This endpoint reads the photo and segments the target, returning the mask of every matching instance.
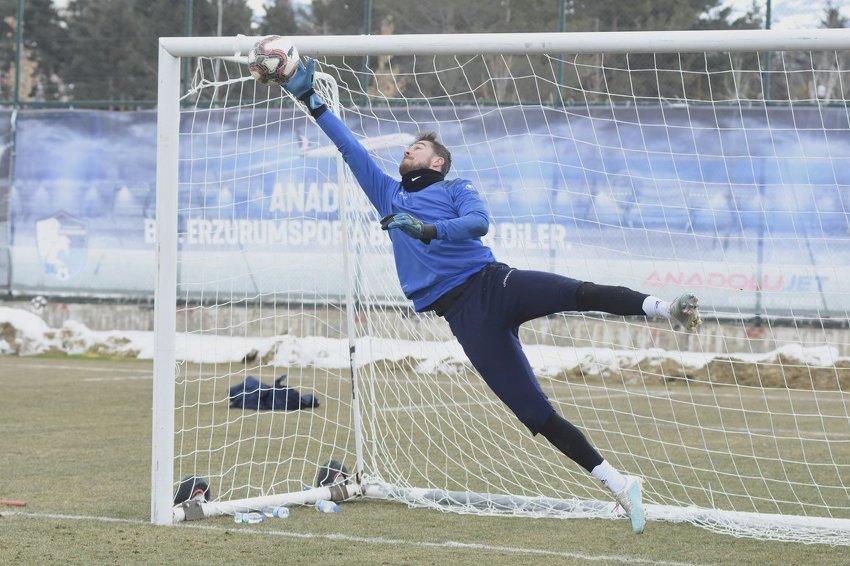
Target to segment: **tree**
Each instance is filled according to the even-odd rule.
[[[61,74],[63,79],[71,90],[72,98],[78,100],[102,100],[129,101],[150,98],[155,91],[157,52],[155,43],[147,32],[146,25],[151,23],[144,13],[136,13],[136,1],[132,0],[130,6],[110,0],[72,0],[68,7],[68,23],[70,60]],[[179,20],[173,16],[160,21],[169,23]],[[156,29],[162,27],[161,23],[152,27]]]
[[[61,86],[56,79],[56,73],[64,64],[67,58],[66,51],[66,34],[59,16],[51,0],[27,0],[24,4],[23,35],[23,48],[20,59],[21,63],[19,99],[23,101],[32,100],[43,100],[57,97]],[[16,64],[18,60],[16,35],[17,29],[18,0],[0,0],[0,13],[5,15],[0,22],[0,35],[4,39],[0,44],[0,99],[11,99],[15,97]]]
[[[840,12],[840,8],[833,4],[832,0],[828,0],[824,8],[823,16],[819,25],[824,28],[845,28],[850,24],[850,20]]]
[[[265,3],[265,16],[260,24],[258,31],[259,35],[276,35],[289,36],[298,34],[301,29],[301,22],[304,17],[304,14],[295,10],[292,4],[291,0],[271,0]]]
[[[644,99],[692,100],[708,98],[717,93],[708,82],[712,78],[707,72],[718,65],[723,66],[723,58],[716,62],[712,56],[707,59],[702,54],[637,54],[607,55],[603,58],[597,55],[583,56],[576,62],[585,69],[575,71],[585,89],[595,93],[609,93],[590,95],[594,101],[609,100],[628,102],[639,102]],[[614,0],[573,0],[569,5],[566,28],[570,31],[637,31],[729,29],[731,9],[722,5],[722,0],[644,0],[625,4]]]
[[[374,34],[460,33],[512,31],[558,31],[558,1],[528,2],[517,0],[467,0],[461,3],[454,0],[373,0],[369,19],[363,17],[364,0],[313,0],[312,7],[313,32],[319,34],[340,34],[359,35],[367,31]],[[449,57],[438,58],[438,72],[421,72],[414,57],[386,57],[370,58],[367,63],[379,76],[368,88],[391,97],[403,92],[406,96],[427,98],[443,89],[449,92],[461,92],[468,89],[468,80],[484,80],[489,76],[491,88],[480,91],[476,96],[489,99],[504,95],[511,83],[501,80],[509,70],[511,60],[495,56],[465,61],[461,67]],[[349,58],[343,63],[342,59],[332,59],[333,64],[347,65],[359,73],[367,62],[366,58],[359,60]],[[365,79],[365,75],[357,75],[343,72],[342,83],[356,84]],[[397,76],[392,79],[387,73],[390,63]],[[364,19],[370,22],[370,30],[364,30]]]
[[[564,61],[557,57],[488,56],[458,63],[448,58],[437,73],[418,72],[413,57],[374,58],[368,63],[379,74],[372,88],[392,97],[406,88],[408,98],[438,96],[441,90],[460,92],[471,83],[488,85],[475,91],[478,100],[497,98],[507,100],[535,99],[545,92],[556,95],[550,85],[538,83],[534,75],[564,82],[566,86],[558,96],[581,92],[581,101],[599,102],[609,100],[634,102],[646,98],[688,99],[710,97],[714,91],[710,88],[706,58],[697,54],[637,54],[604,56],[594,55],[569,56]],[[560,0],[530,2],[519,0],[431,0],[372,0],[371,33],[396,33],[552,32],[560,29]],[[618,0],[570,0],[566,2],[565,27],[567,31],[598,31],[720,29],[743,26],[743,22],[729,23],[730,9],[722,0],[647,0],[625,3]],[[363,0],[312,0],[314,32],[324,34],[362,34],[364,22]],[[382,74],[391,64],[401,78],[383,79]],[[678,73],[674,80],[659,80],[659,73]],[[357,82],[353,74],[343,82]],[[680,72],[696,68],[694,75]],[[346,64],[355,67],[350,57]]]
[[[250,34],[251,27],[252,11],[245,0],[194,0],[192,36],[216,36],[219,16],[219,7],[221,8],[222,36],[234,36],[238,34]]]
[[[615,0],[572,0],[569,4],[568,27],[574,31],[627,31],[682,30],[699,29],[721,23],[721,0],[643,0],[626,3]]]
[[[809,86],[809,94],[812,99],[818,99],[828,103],[834,99],[843,100],[850,91],[850,86],[845,87],[845,92],[841,93],[841,83],[840,78],[842,70],[846,70],[850,64],[850,58],[846,54],[826,52],[816,58],[819,62],[819,70]],[[846,28],[850,23],[850,19],[842,14],[839,8],[834,5],[832,1],[828,0],[825,5],[820,25],[824,28]]]
[[[311,8],[313,29],[313,33],[320,35],[342,35],[361,34],[363,30],[363,0],[312,0]]]
[[[186,2],[167,0],[71,0],[67,11],[69,60],[60,73],[75,100],[105,100],[117,102],[119,107],[134,107],[133,101],[155,101],[157,88],[158,37],[179,36],[185,33]],[[244,0],[193,0],[191,35],[202,36],[216,35],[219,5],[222,11],[222,35],[234,35],[250,31],[251,12]]]

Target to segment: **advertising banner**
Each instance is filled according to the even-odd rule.
[[[435,130],[454,155],[451,175],[469,179],[487,201],[493,224],[485,239],[500,260],[516,266],[555,271],[575,278],[624,285],[667,298],[686,288],[696,291],[707,305],[720,312],[847,316],[850,296],[839,283],[850,276],[850,167],[850,128],[846,111],[836,108],[647,107],[554,109],[519,106],[482,113],[480,108],[417,108],[381,113],[372,118],[349,114],[349,126],[366,142],[386,172],[395,177],[403,148],[417,131]],[[347,236],[342,230],[340,176],[335,149],[312,122],[286,109],[271,120],[262,112],[211,111],[183,114],[180,183],[180,288],[188,294],[227,292],[253,299],[284,292],[308,299],[317,295],[345,296],[341,252],[343,239],[380,244],[380,253],[355,253],[360,293],[382,293],[377,282],[396,279],[388,244],[367,201],[361,196],[351,206],[368,214],[370,221]],[[95,295],[152,293],[154,276],[155,194],[155,113],[35,112],[19,115],[14,179],[11,198],[13,286],[18,290],[49,290]]]
[[[0,292],[9,294],[10,289],[9,240],[9,210],[11,179],[11,161],[13,137],[12,119],[13,115],[12,111],[0,110],[0,251]]]
[[[147,295],[152,293],[154,282],[154,247],[144,239],[144,220],[155,214],[155,164],[156,122],[154,112],[51,111],[22,112],[18,114],[14,176],[11,199],[13,287],[16,291],[92,295]]]

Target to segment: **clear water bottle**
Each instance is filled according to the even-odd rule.
[[[325,513],[334,513],[339,512],[340,508],[338,504],[332,501],[326,500],[318,500],[315,504],[315,509],[320,512]]]
[[[278,506],[276,507],[267,507],[262,510],[263,515],[267,518],[287,518],[290,512],[288,508],[284,506]]]
[[[234,515],[234,522],[239,523],[256,524],[261,523],[265,520],[265,516],[261,513],[253,512],[236,512]]]

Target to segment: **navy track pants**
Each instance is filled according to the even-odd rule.
[[[551,273],[516,269],[500,263],[492,263],[471,278],[469,284],[457,300],[449,307],[444,316],[472,364],[492,390],[533,434],[537,434],[555,409],[542,390],[523,350],[518,336],[519,326],[527,321],[559,312],[577,310],[576,293],[581,281]]]

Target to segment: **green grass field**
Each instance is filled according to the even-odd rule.
[[[847,564],[847,548],[738,539],[687,525],[651,521],[644,536],[632,536],[627,521],[540,519],[459,515],[376,501],[349,501],[338,514],[319,514],[310,508],[294,508],[289,518],[268,521],[256,526],[234,525],[228,516],[169,527],[150,526],[151,363],[147,362],[64,358],[6,358],[0,362],[0,385],[2,389],[0,499],[26,501],[26,507],[0,506],[0,563],[29,564],[238,564],[265,561],[292,564],[479,564],[500,562],[511,564]]]

